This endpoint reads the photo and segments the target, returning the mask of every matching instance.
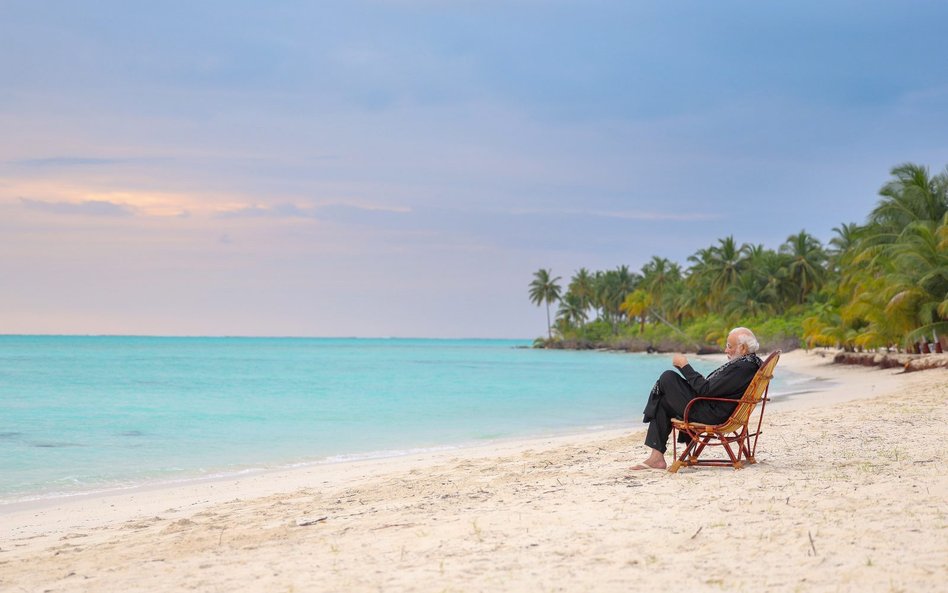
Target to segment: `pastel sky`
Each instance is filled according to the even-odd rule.
[[[0,333],[325,336],[534,337],[545,332],[545,313],[526,298],[533,271],[546,266],[566,280],[578,269],[638,268],[655,254],[678,261],[725,236],[774,247],[803,228],[826,242],[840,223],[864,221],[892,167],[910,160],[940,172],[948,162],[948,3],[941,1],[762,2],[758,1],[358,0],[315,2],[280,0],[42,2],[3,0],[0,17]]]

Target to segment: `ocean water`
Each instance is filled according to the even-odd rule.
[[[391,339],[197,338],[32,336],[0,336],[0,503],[289,466],[459,446],[492,440],[629,426],[641,429],[641,410],[650,387],[662,370],[669,368],[669,357],[640,354],[532,350],[527,341]],[[710,370],[711,364],[696,362],[698,370]]]

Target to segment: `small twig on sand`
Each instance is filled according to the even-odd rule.
[[[329,516],[323,516],[318,518],[306,517],[301,517],[296,520],[296,526],[307,526],[316,524],[327,520]]]
[[[386,524],[378,527],[372,528],[372,531],[396,527],[410,527],[416,525],[413,523],[394,523],[392,524]]]
[[[813,555],[816,556],[817,552],[815,548],[814,541],[811,533],[808,529],[808,533],[809,541],[810,542]]]
[[[704,526],[699,526],[698,530],[692,535],[690,539],[694,540],[701,531],[702,531],[703,527]]]
[[[218,545],[219,546],[221,545],[223,533],[226,529],[226,527],[222,527],[220,530]]]

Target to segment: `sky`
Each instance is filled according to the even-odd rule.
[[[948,166],[948,2],[908,0],[865,2],[459,0],[227,1],[0,1],[0,334],[79,334],[531,338],[546,332],[545,311],[529,302],[526,288],[538,268],[549,268],[565,285],[577,269],[639,268],[655,254],[685,264],[688,256],[724,237],[774,248],[802,229],[827,242],[841,223],[864,222],[892,168],[907,161],[928,166],[934,174]]]

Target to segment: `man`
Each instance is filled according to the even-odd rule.
[[[648,458],[640,464],[633,466],[632,470],[657,469],[666,469],[667,465],[664,457],[671,428],[671,418],[683,418],[685,408],[692,399],[701,396],[740,399],[762,363],[756,352],[760,346],[753,333],[747,328],[737,327],[728,334],[725,351],[728,361],[705,378],[690,366],[686,357],[679,353],[674,356],[672,362],[682,375],[670,370],[663,373],[651,391],[644,413],[643,422],[649,423],[645,444],[652,449]],[[724,422],[737,405],[721,402],[698,401],[689,410],[689,421],[713,424]],[[681,434],[680,442],[687,442],[687,435]]]

